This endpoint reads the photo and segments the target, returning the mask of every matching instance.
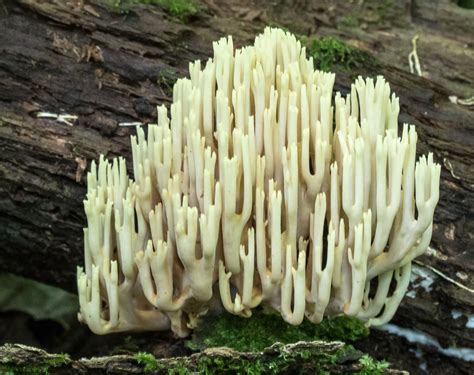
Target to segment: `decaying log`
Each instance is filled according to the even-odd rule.
[[[340,342],[330,342],[314,341],[283,345],[278,342],[261,352],[240,352],[227,348],[213,348],[185,357],[180,357],[156,359],[149,354],[125,355],[116,355],[104,357],[83,358],[74,360],[65,355],[48,353],[40,349],[18,344],[7,344],[0,347],[0,370],[30,373],[46,369],[49,374],[68,374],[72,371],[76,374],[107,374],[116,373],[139,374],[143,373],[152,374],[191,373],[206,373],[210,374],[251,372],[256,373],[277,373],[281,374],[304,373],[353,373],[358,372],[366,368],[360,361],[362,353],[348,347]],[[406,372],[385,367],[384,374],[409,374]]]
[[[131,165],[129,137],[135,130],[126,124],[137,122],[143,124],[155,121],[156,104],[169,103],[171,88],[176,77],[185,75],[188,61],[206,58],[212,54],[212,41],[231,33],[237,45],[249,43],[273,15],[292,17],[291,5],[282,3],[278,11],[260,2],[246,2],[247,9],[238,2],[211,2],[185,23],[171,17],[159,7],[137,6],[125,13],[114,12],[97,2],[85,2],[87,6],[78,6],[80,2],[55,0],[3,1],[0,15],[0,271],[9,271],[75,291],[75,266],[82,263],[82,228],[85,223],[82,203],[85,193],[85,176],[91,161],[103,154],[107,157],[123,155]],[[337,76],[336,89],[347,92],[352,78],[358,74],[372,75],[383,74],[399,97],[401,105],[401,121],[417,124],[420,153],[434,152],[435,159],[443,165],[440,202],[436,211],[433,239],[430,252],[420,259],[420,270],[435,271],[433,284],[428,289],[418,288],[404,300],[394,323],[425,332],[437,340],[442,348],[459,347],[474,350],[474,329],[465,327],[467,320],[474,312],[474,171],[474,112],[468,107],[451,102],[453,90],[383,62],[375,72],[361,67]],[[331,33],[367,49],[377,49],[369,32],[334,29],[338,19],[332,9],[307,9],[307,1],[295,7],[303,16],[288,23],[298,25],[298,32],[305,30],[326,35]],[[453,369],[467,372],[470,362],[446,356],[433,349]],[[407,17],[421,19],[420,12],[428,1],[416,5]],[[472,72],[464,74],[456,72],[455,79],[472,83]],[[374,340],[387,340],[391,335],[376,332]],[[416,355],[398,353],[401,362]],[[473,63],[470,54],[462,64]],[[423,22],[434,17],[428,11]],[[412,349],[430,347],[413,344]],[[433,357],[423,359],[431,366]],[[438,81],[448,81],[445,73]],[[385,54],[390,61],[394,51]],[[390,350],[379,352],[389,357]],[[449,12],[443,11],[443,18],[449,17]],[[461,314],[455,320],[453,310]],[[453,18],[451,22],[467,22]],[[438,78],[432,73],[430,79]]]

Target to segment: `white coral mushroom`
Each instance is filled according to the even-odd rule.
[[[281,30],[268,28],[256,38],[254,46],[234,50],[231,36],[214,43],[214,58],[208,60],[202,70],[200,60],[190,64],[190,79],[180,79],[175,83],[170,120],[164,106],[158,107],[158,125],[148,125],[148,136],[141,127],[132,138],[134,180],[127,178],[124,159],[108,162],[101,157],[98,168],[94,163],[88,176],[88,194],[84,203],[88,224],[85,234],[85,271],[78,269],[78,284],[81,308],[80,317],[96,333],[141,329],[146,330],[170,329],[185,336],[198,317],[220,302],[229,313],[249,317],[256,306],[266,304],[281,312],[283,319],[292,324],[300,324],[305,316],[314,323],[320,322],[324,315],[345,314],[357,317],[372,324],[382,324],[391,319],[407,288],[412,260],[424,252],[431,239],[433,213],[439,197],[440,166],[434,163],[432,153],[416,162],[417,135],[414,126],[404,125],[401,139],[397,134],[399,103],[382,76],[375,80],[358,78],[345,98],[338,92],[335,97],[335,110],[331,102],[335,74],[314,70],[312,60],[294,36]],[[397,286],[391,291],[392,278]]]

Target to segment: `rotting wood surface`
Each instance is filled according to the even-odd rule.
[[[432,336],[444,348],[458,347],[474,350],[474,329],[466,327],[468,317],[474,315],[474,168],[474,113],[470,107],[452,103],[448,96],[467,94],[474,81],[472,43],[465,32],[469,18],[449,1],[407,1],[395,8],[398,23],[393,22],[395,12],[384,16],[382,26],[374,26],[362,16],[360,28],[339,27],[342,21],[332,5],[315,6],[303,1],[280,2],[276,8],[261,2],[207,1],[200,12],[185,24],[169,16],[158,7],[138,6],[124,14],[114,13],[94,2],[55,1],[22,0],[0,2],[0,268],[75,291],[75,266],[82,263],[82,228],[85,222],[82,203],[85,193],[85,176],[90,163],[102,153],[107,157],[124,155],[131,165],[129,138],[134,129],[120,124],[154,122],[157,104],[168,103],[174,78],[184,75],[189,61],[206,58],[212,54],[212,41],[231,33],[238,46],[249,43],[266,23],[275,22],[294,28],[296,32],[338,36],[352,44],[373,52],[384,62],[376,72],[362,69],[337,75],[336,89],[346,92],[350,83],[349,76],[384,74],[401,100],[401,121],[416,124],[419,137],[419,153],[433,152],[436,160],[443,165],[440,202],[436,211],[431,252],[420,259],[419,269],[438,272],[429,288],[416,288],[403,302],[393,323],[419,330]],[[387,333],[375,331],[367,341],[361,343],[365,350],[393,361],[402,369],[412,363],[410,371],[416,372],[420,363],[426,362],[430,373],[469,372],[471,363],[442,354],[433,346],[410,344]],[[410,74],[396,49],[396,39],[387,36],[388,30],[398,30],[400,40],[409,41],[414,31],[428,33],[431,28],[438,30],[436,37],[446,45],[468,45],[471,49],[444,54],[433,46],[418,52],[427,62],[427,79]],[[422,348],[425,355],[417,359],[414,351]],[[382,48],[376,38],[392,44]],[[442,21],[440,27],[431,25],[437,19]],[[403,25],[412,27],[404,34]],[[436,14],[429,3],[436,3]],[[461,56],[453,61],[453,53]]]
[[[312,341],[283,345],[278,343],[260,352],[240,352],[227,348],[211,348],[186,357],[178,357],[141,360],[137,356],[127,355],[114,355],[102,357],[84,358],[74,360],[62,355],[48,353],[40,349],[18,344],[7,344],[0,347],[0,359],[8,359],[0,361],[0,372],[3,365],[13,373],[32,373],[35,369],[37,373],[60,374],[69,374],[73,372],[77,374],[135,374],[208,373],[212,374],[229,373],[241,373],[234,369],[252,369],[254,373],[274,372],[279,367],[284,374],[301,373],[357,373],[364,369],[359,360],[362,356],[361,352],[349,348],[340,342],[332,342]],[[407,375],[406,371],[386,368],[383,373],[394,375]]]

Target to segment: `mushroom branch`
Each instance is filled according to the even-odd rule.
[[[190,78],[179,79],[174,86],[170,117],[165,106],[159,107],[157,125],[148,125],[147,135],[141,127],[132,139],[134,177],[128,178],[123,157],[109,162],[102,157],[88,174],[88,193],[84,204],[88,223],[84,233],[85,268],[79,267],[77,276],[81,310],[79,316],[97,334],[120,331],[170,329],[184,337],[210,309],[221,305],[230,313],[250,318],[253,308],[263,304],[279,311],[286,322],[297,325],[306,318],[317,324],[327,315],[347,314],[377,326],[392,318],[408,286],[412,260],[426,251],[431,238],[433,213],[439,197],[440,166],[433,162],[432,154],[416,159],[417,134],[414,126],[405,124],[398,138],[399,101],[381,75],[375,80],[358,78],[345,97],[339,93],[332,97],[335,74],[314,70],[313,61],[296,37],[279,29],[268,28],[255,39],[254,46],[234,50],[231,36],[214,43],[214,56],[204,64],[200,60],[190,64]]]

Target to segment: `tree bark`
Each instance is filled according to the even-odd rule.
[[[429,79],[411,74],[404,68],[382,62],[398,55],[391,46],[379,52],[371,30],[337,28],[339,15],[331,8],[320,10],[307,2],[283,3],[277,8],[258,2],[207,1],[198,14],[184,23],[171,17],[159,7],[137,6],[125,13],[115,13],[96,2],[66,2],[58,0],[19,0],[0,3],[0,271],[9,271],[75,291],[75,267],[82,263],[82,228],[85,224],[82,202],[86,189],[86,173],[91,161],[103,154],[107,157],[125,156],[130,166],[131,156],[129,138],[135,129],[124,125],[133,122],[144,124],[155,121],[157,104],[169,103],[174,78],[185,75],[188,62],[209,57],[212,53],[212,41],[231,33],[237,46],[249,43],[267,22],[285,19],[300,32],[316,32],[320,35],[335,34],[355,45],[375,52],[383,60],[376,72],[361,67],[337,76],[336,89],[346,92],[353,76],[383,74],[401,101],[400,121],[416,124],[419,137],[419,153],[433,152],[436,160],[443,165],[440,201],[435,214],[433,238],[429,254],[420,258],[419,269],[437,272],[430,290],[414,289],[414,298],[405,297],[394,323],[425,332],[437,340],[443,348],[455,346],[474,350],[474,331],[466,326],[467,319],[474,314],[474,220],[474,171],[472,167],[474,148],[474,114],[471,108],[448,98],[460,87],[472,85],[472,54],[466,53],[459,69],[451,75],[462,82],[448,88],[434,82],[448,82],[448,73],[437,74],[435,70],[441,61],[431,62]],[[431,2],[421,1],[408,8],[404,21],[428,32],[434,11],[420,12]],[[457,25],[454,30],[464,31],[465,16],[450,10],[448,1],[441,1],[443,20]],[[441,354],[436,354],[458,371],[467,371],[470,363]],[[405,342],[385,333],[374,333],[372,340]],[[431,46],[425,58],[440,57],[440,52]],[[455,35],[452,42],[463,43],[466,35]],[[387,356],[392,354],[388,346],[379,352]],[[400,362],[415,356],[398,354]],[[453,67],[453,61],[447,55],[446,66]],[[455,320],[453,310],[459,311],[462,315]],[[407,32],[400,37],[409,40]],[[385,35],[378,29],[379,38]]]
[[[362,358],[362,352],[349,348],[341,342],[330,342],[314,341],[283,345],[278,342],[261,352],[240,352],[227,348],[212,348],[189,356],[157,359],[149,354],[127,355],[115,355],[103,357],[83,358],[74,360],[65,355],[51,354],[40,349],[18,344],[8,344],[0,347],[0,370],[22,373],[38,373],[61,374],[68,374],[72,371],[76,374],[110,374],[114,373],[141,374],[202,373],[239,373],[252,370],[256,373],[277,373],[281,374],[304,373],[353,373],[361,371],[366,367],[358,361]],[[391,368],[384,368],[384,374],[407,374],[409,373]]]

